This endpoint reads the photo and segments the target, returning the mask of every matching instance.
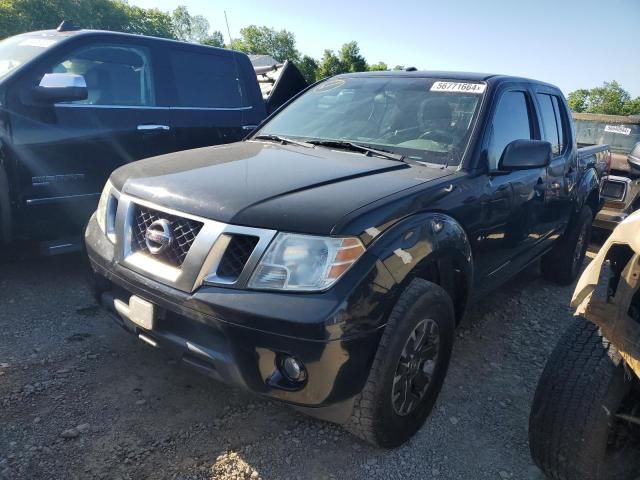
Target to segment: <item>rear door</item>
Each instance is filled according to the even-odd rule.
[[[166,87],[170,92],[170,98],[168,102],[177,150],[182,150],[239,141],[249,132],[266,116],[264,104],[260,97],[255,74],[247,58],[227,50],[188,45],[174,44],[166,49],[164,61],[168,73]]]
[[[8,101],[11,118],[13,152],[17,160],[19,176],[20,206],[27,215],[18,215],[31,225],[39,224],[50,232],[69,229],[77,232],[94,209],[101,190],[110,173],[122,164],[173,150],[173,141],[169,128],[167,111],[157,108],[158,100],[156,70],[157,56],[152,42],[117,36],[98,36],[81,38],[57,52],[33,69],[10,88]],[[45,105],[34,103],[31,92],[45,73],[77,73],[84,77],[88,88],[88,96],[86,100]]]
[[[547,178],[545,184],[545,205],[544,214],[541,225],[542,233],[549,242],[555,235],[563,232],[571,215],[571,197],[577,176],[574,151],[570,146],[571,142],[567,111],[562,100],[555,91],[543,87],[535,92],[536,106],[543,140],[550,142],[552,146],[552,159],[547,170]]]

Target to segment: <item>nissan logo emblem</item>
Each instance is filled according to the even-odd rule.
[[[172,243],[174,239],[171,224],[168,220],[164,219],[154,221],[146,230],[145,235],[145,243],[151,254],[157,255],[166,250]]]

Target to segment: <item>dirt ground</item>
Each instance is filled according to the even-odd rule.
[[[327,479],[377,478],[539,480],[544,477],[530,460],[527,441],[528,414],[536,382],[547,357],[571,315],[568,305],[573,287],[558,287],[541,279],[532,268],[478,304],[472,306],[457,333],[455,349],[449,373],[434,412],[420,432],[407,445],[392,451],[375,450],[333,425],[304,417],[287,407],[220,384],[189,370],[171,357],[127,334],[96,306],[85,285],[80,256],[65,256],[55,258],[14,260],[0,265],[0,479],[165,479]]]

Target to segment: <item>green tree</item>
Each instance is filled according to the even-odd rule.
[[[317,73],[317,78],[320,79],[340,74],[346,72],[344,65],[332,50],[326,49],[320,62]]]
[[[567,101],[569,106],[572,111],[579,113],[585,112],[587,108],[587,104],[589,95],[589,90],[585,89],[579,89],[572,92],[567,96]]]
[[[225,44],[223,34],[219,31],[214,31],[207,37],[201,41],[202,44],[215,47],[224,48]]]
[[[361,54],[357,42],[351,41],[342,46],[339,54],[339,58],[345,72],[362,72],[367,70],[367,63],[365,59]]]
[[[368,70],[371,71],[385,71],[389,70],[389,68],[387,64],[383,62],[379,62],[376,64],[369,65]]]
[[[186,6],[179,6],[171,13],[174,33],[177,39],[188,42],[201,43],[209,37],[209,23],[206,18],[200,15],[191,15]]]
[[[0,0],[0,38],[30,31],[56,28],[63,19],[72,20],[82,28],[111,30],[170,38],[175,38],[170,15],[157,9],[145,9],[133,6],[121,0]]]
[[[636,98],[628,100],[624,105],[623,110],[623,115],[640,115],[640,97],[636,97]]]
[[[297,64],[298,68],[308,83],[310,84],[315,82],[317,77],[319,66],[317,61],[308,55],[304,55],[301,60]]]
[[[392,69],[395,71],[404,70],[405,67],[401,65],[397,65]]]
[[[240,30],[240,38],[231,41],[230,48],[250,54],[254,54],[269,55],[279,62],[283,62],[286,60],[297,62],[300,57],[300,53],[296,48],[296,43],[294,34],[286,30],[277,31],[268,27],[251,25]]]
[[[568,96],[568,102],[571,109],[575,112],[580,112],[615,115],[630,115],[640,113],[640,97],[632,99],[629,93],[616,81],[604,82],[602,86],[593,88],[589,90],[585,89],[580,89],[570,93]]]

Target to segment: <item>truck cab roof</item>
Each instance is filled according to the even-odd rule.
[[[470,72],[427,70],[393,70],[391,71],[380,71],[351,73],[343,74],[333,78],[349,77],[370,76],[407,77],[451,79],[452,80],[478,82],[485,82],[488,84],[496,84],[507,82],[516,82],[534,84],[551,88],[558,90],[558,87],[548,83],[524,77],[492,73]]]

